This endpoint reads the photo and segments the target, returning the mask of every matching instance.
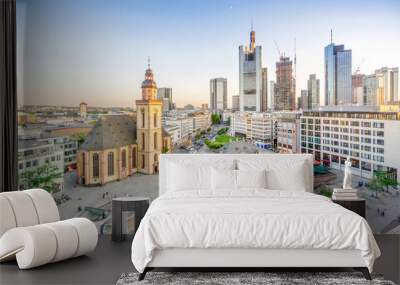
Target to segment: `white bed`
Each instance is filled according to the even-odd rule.
[[[380,253],[367,222],[360,216],[333,203],[327,198],[312,193],[313,189],[312,155],[279,155],[271,154],[205,155],[167,154],[161,156],[159,181],[160,197],[154,201],[140,225],[132,243],[132,262],[143,278],[148,268],[161,267],[288,267],[351,267],[364,269],[363,273],[368,277],[374,262]],[[262,188],[256,186],[264,170],[269,185]],[[234,188],[230,184],[229,174],[236,175]],[[187,184],[200,185],[197,189],[186,189]],[[194,176],[189,172],[198,167]],[[204,183],[211,178],[211,184]],[[213,166],[213,170],[206,169]]]

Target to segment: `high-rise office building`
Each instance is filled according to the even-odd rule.
[[[301,96],[299,97],[297,97],[297,110],[301,110],[302,108],[302,100]]]
[[[320,103],[320,80],[316,78],[316,74],[310,74],[309,77],[307,84],[308,90],[308,109],[316,109],[319,107]]]
[[[166,111],[172,110],[174,106],[173,107],[172,94],[172,88],[158,88],[157,93],[157,99],[162,101],[163,103],[163,110]],[[165,100],[166,99],[168,100]]]
[[[300,105],[299,107],[304,110],[306,110],[310,109],[309,104],[309,95],[308,90],[301,90]]]
[[[367,75],[363,77],[363,83],[362,87],[363,91],[363,97],[362,104],[360,105],[375,106],[379,106],[384,104],[384,95],[383,78],[382,74],[370,74],[372,75]]]
[[[352,75],[352,104],[363,105],[363,84],[364,74],[356,73]]]
[[[262,112],[262,68],[261,53],[262,51],[261,46],[256,46],[255,39],[255,31],[252,30],[250,33],[250,46],[239,46],[239,85],[240,107],[240,111],[251,111]]]
[[[210,106],[212,113],[222,113],[226,108],[227,110],[227,79],[225,78],[215,78],[210,80]]]
[[[238,95],[233,95],[232,98],[232,111],[239,111],[240,109],[240,96]]]
[[[83,102],[82,101],[79,105],[79,113],[82,118],[87,118],[87,103]]]
[[[380,80],[382,80],[383,89],[384,95],[383,93],[384,104],[387,104],[395,102],[400,100],[399,95],[399,77],[398,68],[393,68],[383,67],[383,68],[376,70],[375,73]]]
[[[262,69],[262,86],[261,93],[261,112],[267,112],[268,106],[268,71],[266,67],[265,67],[263,68]]]
[[[275,106],[274,102],[275,98],[275,81],[270,81],[270,86],[269,99],[270,105],[269,103],[269,108],[272,110],[274,110],[274,106]]]
[[[352,103],[352,50],[344,50],[344,45],[336,45],[332,43],[325,47],[325,105],[346,105]]]
[[[285,57],[281,56],[279,61],[276,64],[276,78],[274,102],[274,110],[279,111],[291,111],[295,110],[296,106],[295,89],[295,80],[293,76],[293,66],[292,62],[289,57]]]

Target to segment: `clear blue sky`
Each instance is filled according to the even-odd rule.
[[[140,95],[140,88],[149,55],[158,87],[172,87],[174,99],[179,106],[189,103],[197,105],[209,102],[209,79],[215,77],[226,77],[228,81],[228,104],[231,105],[231,95],[238,94],[238,45],[248,44],[251,18],[253,19],[257,45],[262,45],[263,63],[269,70],[268,80],[275,80],[275,64],[279,56],[272,40],[276,40],[282,51],[292,57],[294,37],[297,41],[297,95],[306,87],[308,75],[315,72],[321,80],[321,97],[323,97],[323,48],[330,42],[330,29],[333,28],[333,39],[336,44],[342,44],[353,50],[353,71],[361,63],[361,72],[368,74],[383,66],[400,66],[400,1],[341,1],[307,1],[183,0],[136,1],[128,0],[17,0],[19,72],[21,89],[19,104],[78,105],[82,100],[93,106],[133,106]]]

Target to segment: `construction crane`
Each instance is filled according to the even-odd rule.
[[[361,65],[365,62],[365,58],[362,58],[361,61],[357,67],[355,71],[355,74],[359,74],[360,73],[360,69]]]
[[[284,56],[283,55],[281,52],[277,43],[275,40],[273,40],[279,56],[280,57]]]

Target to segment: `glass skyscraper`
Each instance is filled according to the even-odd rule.
[[[335,45],[332,43],[325,47],[325,105],[346,105],[352,103],[352,50],[344,50],[344,45]]]
[[[210,105],[211,111],[215,114],[221,114],[226,108],[227,110],[227,79],[225,78],[215,78],[210,80]]]
[[[255,31],[252,30],[250,34],[250,45],[245,47],[241,46],[239,48],[239,85],[240,107],[240,111],[245,111],[262,112],[262,71],[261,50],[261,46],[256,46],[255,39]]]

